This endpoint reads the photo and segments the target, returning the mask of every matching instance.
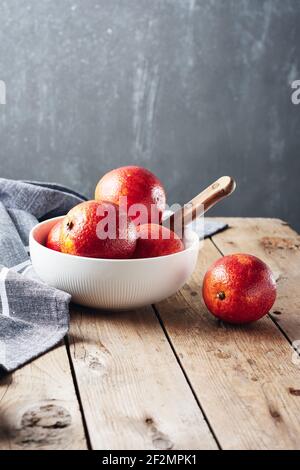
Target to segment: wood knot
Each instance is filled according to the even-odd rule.
[[[251,359],[252,358],[247,358],[247,361],[250,366],[252,366],[256,365],[256,364],[255,360]]]
[[[29,409],[22,415],[20,427],[14,430],[14,437],[17,444],[24,447],[42,447],[47,446],[60,447],[60,445],[64,445],[70,438],[70,432],[65,430],[71,426],[72,420],[70,413],[63,407],[50,403],[51,404],[37,405]]]
[[[71,417],[69,413],[62,407],[53,404],[49,404],[32,408],[25,413],[24,414],[21,421],[21,427],[34,427],[49,428],[55,429],[68,427],[71,423]]]
[[[152,425],[153,423],[153,419],[151,418],[147,418],[146,417],[145,422],[147,425]]]
[[[219,349],[215,352],[215,356],[219,358],[220,359],[229,359],[231,358],[231,354],[228,352],[223,351]]]
[[[269,407],[269,411],[272,418],[277,421],[282,421],[282,419],[281,415],[274,407],[270,406]]]
[[[104,376],[108,375],[109,371],[109,363],[110,361],[109,354],[106,349],[104,350],[101,349],[100,351],[94,351],[93,353],[89,353],[85,359],[86,364],[87,363],[89,370],[98,375],[99,376]]]
[[[171,450],[174,446],[173,442],[162,432],[160,431],[154,421],[152,417],[146,417],[144,421],[146,425],[152,441],[154,448],[161,450]]]
[[[300,389],[296,389],[292,387],[289,388],[289,393],[294,396],[299,396],[300,398]]]
[[[100,373],[102,375],[107,374],[106,368],[104,364],[102,364],[100,360],[96,357],[92,357],[89,361],[89,362],[88,366],[90,370]]]
[[[283,250],[285,249],[290,250],[298,250],[300,247],[300,238],[292,238],[272,237],[264,237],[261,239],[261,243],[265,249],[270,250],[274,250],[278,249]]]

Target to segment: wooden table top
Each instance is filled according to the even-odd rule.
[[[300,358],[295,350],[300,349],[300,236],[285,223],[276,219],[233,219],[225,219],[231,228],[205,241],[201,249],[196,270],[190,281],[174,296],[158,304],[135,311],[114,313],[90,310],[80,307],[72,307],[70,333],[65,343],[9,376],[0,382],[0,449],[140,449],[153,450],[236,449],[300,449]],[[278,288],[278,298],[269,316],[252,325],[237,327],[226,325],[218,321],[207,312],[201,297],[201,284],[205,271],[220,255],[235,252],[247,252],[258,256],[269,264],[276,276]]]

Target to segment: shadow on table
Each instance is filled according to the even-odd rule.
[[[3,370],[4,369],[0,370],[0,403],[0,444],[2,440],[3,441],[9,441],[12,436],[12,430],[10,425],[5,414],[4,409],[3,411],[2,401],[5,396],[7,392],[9,387],[13,381],[12,374],[8,374],[3,371]],[[1,448],[1,443],[0,446]]]
[[[82,343],[94,344],[99,342],[99,336],[101,339],[101,331],[102,325],[111,326],[114,328],[122,330],[126,325],[126,328],[130,327],[138,332],[138,335],[141,328],[144,332],[153,330],[153,326],[157,326],[155,312],[151,306],[144,307],[136,310],[120,311],[103,310],[85,307],[74,304],[71,304],[70,308],[71,326],[68,337],[71,343],[77,344]]]
[[[71,305],[71,325],[73,320],[76,321],[77,330],[71,328],[71,336],[73,342],[94,342],[92,325],[101,330],[101,324],[111,325],[115,327],[130,326],[137,330],[142,329],[151,329],[156,323],[155,319],[160,323],[165,333],[174,335],[198,336],[200,339],[204,334],[206,339],[214,343],[227,341],[229,335],[233,341],[240,342],[241,338],[247,343],[260,341],[267,345],[271,344],[274,340],[274,337],[280,333],[277,328],[274,328],[274,323],[268,316],[254,323],[243,325],[233,325],[224,323],[214,317],[209,313],[200,309],[198,313],[185,308],[162,309],[150,306],[135,310],[127,311],[109,311],[92,309],[73,304]],[[84,327],[89,324],[88,328]]]

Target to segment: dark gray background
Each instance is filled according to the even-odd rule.
[[[1,176],[15,178],[58,181],[90,195],[99,177],[110,168],[127,164],[144,165],[158,174],[165,183],[170,203],[187,201],[211,181],[224,174],[231,174],[238,180],[238,191],[212,213],[224,215],[282,217],[300,230],[299,185],[300,107],[291,103],[291,82],[300,78],[300,0],[155,0],[0,0],[0,78],[7,84],[7,104],[0,107],[0,154]]]

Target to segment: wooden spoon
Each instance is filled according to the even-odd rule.
[[[184,227],[191,222],[202,215],[217,203],[234,192],[236,184],[233,178],[228,176],[223,176],[216,181],[199,194],[169,217],[162,222],[164,226],[165,226],[176,232],[182,238],[184,231]]]

